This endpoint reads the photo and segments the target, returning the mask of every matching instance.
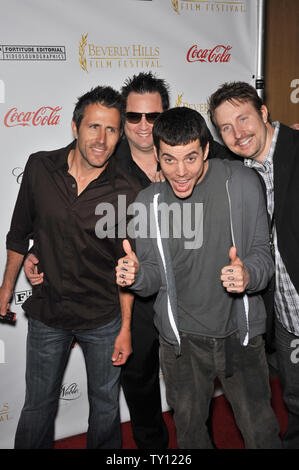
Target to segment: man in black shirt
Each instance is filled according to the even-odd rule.
[[[132,295],[113,287],[115,276],[114,265],[122,250],[121,241],[118,235],[115,221],[115,237],[98,238],[95,228],[99,218],[97,208],[100,203],[110,204],[117,214],[119,195],[125,196],[126,204],[133,202],[140,188],[136,181],[121,170],[111,156],[122,133],[123,124],[120,94],[109,87],[97,87],[79,98],[73,114],[72,129],[76,140],[65,148],[49,152],[39,152],[30,156],[25,169],[9,232],[7,236],[7,264],[0,292],[0,312],[3,316],[7,311],[17,275],[27,250],[30,237],[34,242],[34,251],[39,261],[39,270],[44,272],[43,283],[35,286],[32,295],[23,306],[29,318],[27,345],[26,397],[17,430],[15,448],[51,448],[53,443],[54,424],[63,374],[71,346],[74,339],[81,345],[86,362],[90,411],[87,444],[88,448],[120,448],[121,442],[118,395],[120,368],[113,365],[123,365],[131,352],[130,321],[133,299]]]
[[[132,345],[133,353],[127,362],[121,369],[121,383],[129,410],[134,438],[139,449],[167,448],[169,439],[167,428],[162,415],[159,373],[159,347],[158,334],[153,322],[154,313],[153,308],[155,296],[146,299],[136,296],[134,303],[132,321]],[[149,73],[141,73],[126,81],[122,89],[125,123],[124,128],[125,134],[117,147],[115,154],[115,159],[120,167],[143,188],[160,178],[160,174],[153,151],[152,128],[155,119],[161,112],[169,108],[169,97],[166,83]],[[25,273],[32,284],[37,285],[43,282],[44,272],[33,265],[39,260],[31,255],[25,262]]]
[[[144,298],[137,295],[135,298],[132,316],[132,345],[133,353],[121,370],[121,383],[130,413],[133,435],[139,449],[165,449],[168,445],[168,431],[162,415],[159,374],[159,346],[158,333],[153,322],[154,311],[153,307],[155,296]],[[118,164],[138,181],[143,189],[161,177],[154,154],[153,148],[152,129],[155,118],[169,107],[169,101],[168,88],[164,80],[157,78],[151,73],[142,72],[125,81],[122,91],[125,118],[124,135],[117,148],[115,156]]]

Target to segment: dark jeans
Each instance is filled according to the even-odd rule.
[[[283,397],[285,404],[288,409],[288,427],[286,432],[283,436],[282,441],[283,448],[290,449],[299,449],[299,337],[289,333],[276,318],[275,329],[276,353],[280,380],[282,385],[283,393]]]
[[[169,440],[168,431],[162,415],[159,374],[160,365],[159,360],[159,340],[158,333],[153,322],[153,317],[154,313],[153,308],[154,298],[148,298],[144,299],[136,296],[135,301],[132,319],[132,344],[133,352],[126,364],[122,367],[121,376],[121,383],[126,400],[129,409],[134,439],[139,449],[167,449]]]
[[[90,408],[87,441],[87,448],[121,448],[121,433],[119,413],[119,384],[120,368],[112,365],[111,359],[115,339],[120,329],[121,319],[118,317],[107,325],[99,328],[87,330],[68,331],[49,327],[37,320],[29,319],[28,325],[26,379],[26,392],[25,403],[19,421],[15,439],[15,449],[29,449],[52,448],[54,436],[54,423],[59,401],[60,391],[63,375],[74,338],[81,345],[86,363],[88,386],[88,395]]]
[[[274,449],[281,448],[281,442],[279,436],[280,428],[270,404],[271,393],[263,340],[261,336],[254,337],[246,348],[240,345],[239,335],[235,333],[228,338],[222,339],[182,334],[181,338],[182,342],[181,356],[177,357],[172,346],[161,339],[161,363],[166,385],[166,395],[168,403],[173,409],[177,433],[178,447],[184,449],[207,449],[213,447],[207,430],[206,423],[209,412],[209,407],[214,391],[214,380],[218,376],[226,397],[232,406],[236,422],[243,436],[246,448],[257,449]],[[233,376],[226,377],[227,367],[226,361],[227,357],[225,349],[228,341]]]

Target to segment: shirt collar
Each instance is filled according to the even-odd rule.
[[[276,121],[272,123],[272,127],[274,128],[274,131],[269,151],[268,153],[262,162],[257,162],[256,160],[248,158],[245,159],[244,162],[247,167],[259,169],[257,170],[261,171],[268,171],[272,165],[273,163],[273,155],[275,150],[280,124],[278,121]]]
[[[62,169],[68,172],[68,156],[71,150],[74,150],[76,146],[76,138],[72,143],[57,152],[57,154],[52,166],[52,171],[56,171]],[[116,165],[114,155],[112,155],[109,159],[108,165],[102,173],[93,181],[97,181],[101,178],[102,178],[105,173],[109,181],[114,189],[115,185]]]
[[[75,139],[72,143],[67,146],[53,152],[53,159],[52,156],[50,160],[51,166],[51,171],[56,171],[61,168],[65,167],[66,169],[68,168],[67,163],[68,156],[70,151],[74,149],[76,145],[76,141]]]

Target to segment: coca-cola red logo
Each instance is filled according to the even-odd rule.
[[[59,111],[63,108],[58,106],[54,107],[48,106],[43,106],[35,111],[23,112],[19,112],[16,107],[10,109],[7,113],[4,118],[4,123],[6,127],[25,126],[54,126],[58,125],[60,120],[60,116]]]
[[[233,48],[231,46],[217,45],[215,47],[208,49],[201,49],[196,45],[192,45],[189,49],[187,53],[187,58],[186,56],[188,62],[193,62],[200,61],[198,62],[222,63],[229,62],[232,53],[228,52]]]

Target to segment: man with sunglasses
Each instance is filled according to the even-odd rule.
[[[121,383],[129,410],[134,438],[139,449],[165,449],[168,445],[168,431],[162,415],[159,374],[159,346],[158,333],[153,322],[154,313],[153,308],[155,296],[144,298],[136,296],[132,316],[132,346],[133,352],[126,366],[121,369]],[[160,174],[154,154],[153,146],[152,129],[155,119],[165,110],[169,109],[169,100],[168,87],[165,81],[156,77],[150,72],[146,73],[142,72],[126,80],[122,88],[122,92],[125,118],[124,135],[115,153],[118,165],[137,179],[143,188],[160,179]]]

